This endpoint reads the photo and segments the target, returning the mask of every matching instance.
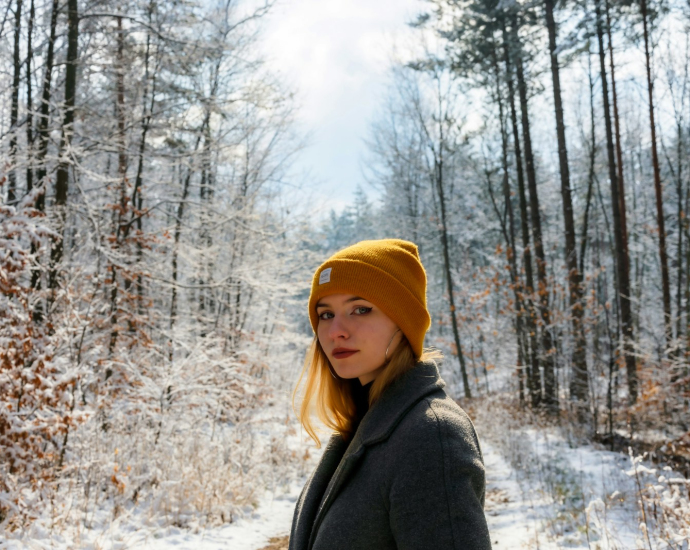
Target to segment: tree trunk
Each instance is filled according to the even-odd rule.
[[[630,269],[628,240],[626,202],[625,197],[624,172],[623,168],[622,143],[620,129],[620,120],[618,107],[616,82],[615,75],[615,66],[613,52],[609,0],[605,0],[609,57],[611,74],[612,93],[615,135],[616,139],[616,155],[618,174],[620,212],[621,216],[621,227],[623,238],[624,253],[626,258],[626,268],[628,272],[628,281]]]
[[[440,158],[435,164],[436,170],[435,176],[441,216],[441,222],[440,235],[442,243],[445,275],[449,297],[449,302],[453,332],[458,357],[460,364],[465,398],[472,398],[463,351],[460,338],[453,293],[454,286],[450,266],[450,259],[446,220],[444,187],[442,174],[443,166],[442,152]]]
[[[21,26],[22,0],[16,0],[14,37],[13,54],[13,72],[10,115],[10,126],[9,159],[10,169],[8,174],[7,203],[11,205],[16,203],[18,198],[17,179],[17,133],[19,90],[21,71],[20,46]]]
[[[671,303],[669,274],[667,253],[665,223],[663,209],[663,194],[658,157],[653,96],[653,82],[651,72],[651,57],[649,43],[647,0],[640,0],[641,13],[643,20],[643,33],[645,53],[648,98],[651,135],[652,161],[653,167],[659,241],[659,252],[661,272],[665,337],[668,349],[670,348],[673,336],[671,313]]]
[[[184,179],[182,189],[182,194],[177,209],[175,224],[174,237],[171,266],[172,270],[171,278],[172,282],[172,288],[170,312],[170,320],[169,327],[171,332],[169,346],[169,359],[172,363],[174,348],[173,350],[172,333],[177,317],[177,297],[178,291],[177,284],[179,273],[178,269],[179,247],[181,236],[182,224],[192,176],[192,167],[189,167]],[[192,154],[196,154],[201,143],[201,137],[210,121],[210,111],[207,112],[201,128],[198,134]]]
[[[54,45],[55,41],[58,10],[58,0],[53,0],[51,14],[49,36],[47,48],[40,109],[37,127],[38,146],[35,160],[37,185],[43,185],[44,189],[37,199],[36,209],[42,213],[45,209],[45,193],[47,169],[45,162],[49,139],[49,112],[51,92],[52,69],[54,61]],[[41,286],[41,269],[36,267],[32,269],[31,286],[35,290]],[[38,302],[33,317],[36,322],[41,322],[44,315],[42,302]],[[36,245],[32,243],[32,252],[36,252]]]
[[[527,384],[532,402],[539,401],[541,396],[541,388],[539,370],[536,318],[537,317],[534,302],[532,298],[535,289],[534,282],[529,229],[529,217],[527,204],[521,148],[517,115],[515,103],[515,94],[508,33],[503,22],[504,63],[506,68],[506,78],[508,89],[511,119],[518,186],[522,244],[526,286],[522,302],[526,310],[525,322],[528,335],[529,348],[523,356],[523,360],[527,367]]]
[[[603,100],[607,142],[607,150],[611,188],[612,210],[617,263],[618,297],[620,316],[620,328],[623,340],[623,353],[626,365],[629,397],[631,404],[637,400],[638,384],[634,351],[634,339],[630,282],[629,277],[630,271],[627,238],[627,219],[625,211],[625,193],[622,178],[622,152],[616,102],[614,78],[614,61],[611,40],[608,0],[606,0],[607,32],[609,40],[609,50],[614,102],[614,114],[616,129],[616,156],[614,156],[613,134],[608,93],[608,85],[605,67],[605,56],[603,40],[603,27],[600,0],[595,0],[596,18]]]
[[[116,80],[116,108],[118,135],[118,177],[120,181],[121,190],[120,197],[120,219],[125,212],[127,199],[126,185],[127,159],[126,129],[125,110],[124,63],[124,32],[122,24],[122,17],[118,16],[116,19],[117,23],[117,57]],[[118,232],[120,232],[121,223],[118,223]]]
[[[688,271],[690,268],[690,221],[688,218],[688,212],[690,212],[690,185],[687,185],[685,191],[684,210],[686,214],[683,220],[682,229],[685,234],[685,240],[689,243],[685,248],[685,267],[686,271],[684,295],[685,297],[685,346],[686,350],[685,355],[686,361],[684,375],[686,378],[690,373],[690,368],[687,362],[690,351],[690,275]]]
[[[33,43],[32,39],[35,16],[35,9],[34,0],[31,0],[27,36],[26,80],[27,89],[26,92],[27,110],[26,127],[26,135],[27,143],[26,147],[27,153],[26,180],[26,185],[27,193],[33,189],[33,144],[34,140],[33,127],[33,94],[31,72],[33,57]]]
[[[683,268],[684,260],[684,227],[686,220],[684,204],[683,176],[684,158],[684,149],[683,102],[682,98],[680,109],[675,105],[674,97],[674,114],[676,129],[676,158],[672,159],[662,140],[662,146],[672,181],[675,183],[676,195],[676,212],[678,223],[678,235],[676,243],[676,289],[675,302],[677,314],[675,318],[676,332],[676,344],[670,356],[674,359],[679,358],[683,344],[683,310],[682,301],[684,272]],[[674,372],[671,378],[676,381],[679,373]],[[688,85],[686,79],[684,86]],[[674,371],[678,366],[674,365]],[[690,63],[689,59],[686,63]]]
[[[118,176],[120,187],[119,207],[117,211],[114,246],[117,247],[125,245],[131,224],[125,218],[129,205],[127,193],[127,169],[128,161],[127,157],[124,74],[125,70],[124,51],[124,33],[122,21],[122,16],[116,17],[117,29],[116,72],[115,78],[116,82],[116,107],[118,162]],[[109,348],[109,355],[113,354],[119,334],[118,319],[118,296],[119,292],[118,283],[118,267],[112,263],[110,268],[111,276],[111,334]],[[126,295],[131,285],[130,273],[123,269],[124,289]],[[130,331],[133,326],[130,322]]]
[[[155,99],[157,66],[151,80],[150,71],[151,34],[147,33],[146,45],[144,61],[145,72],[144,77],[144,90],[142,96],[142,126],[138,152],[138,160],[134,186],[131,199],[132,208],[130,220],[127,225],[126,231],[131,230],[132,224],[136,222],[137,230],[137,265],[141,266],[143,259],[142,227],[143,205],[142,187],[143,183],[143,169],[147,135],[151,122]],[[140,268],[137,274],[137,300],[139,316],[144,314],[143,299],[143,278]],[[148,21],[150,26],[153,6],[149,3],[148,14]]]
[[[212,169],[211,162],[211,136],[210,126],[205,129],[204,142],[201,153],[202,170],[199,188],[199,194],[200,204],[205,205],[209,205],[211,200]],[[205,284],[211,282],[212,266],[212,261],[204,257],[200,265],[198,282],[199,286],[198,293],[199,315],[199,321],[202,327],[200,333],[202,337],[206,336],[207,330],[207,325],[205,319],[203,319],[203,313],[207,307],[207,302],[211,302],[208,298],[209,292],[204,288]],[[202,223],[199,238],[200,242],[206,245],[207,249],[210,249],[212,245],[212,233],[208,230],[207,224]],[[209,311],[213,308],[209,306]]]
[[[174,349],[172,338],[173,340],[172,330],[175,324],[177,316],[177,294],[179,244],[180,244],[182,223],[187,198],[189,194],[189,189],[192,171],[189,167],[186,176],[184,180],[181,198],[178,204],[175,224],[173,248],[173,253],[171,265],[172,271],[171,277],[172,283],[172,291],[170,313],[170,328],[171,332],[170,336],[171,340],[169,344],[169,361],[172,362]]]
[[[445,276],[449,298],[449,305],[455,344],[460,365],[465,397],[472,398],[459,331],[453,292],[454,287],[451,268],[448,239],[444,183],[444,159],[443,152],[446,145],[443,130],[444,118],[440,107],[438,117],[439,129],[438,151],[434,151],[434,177],[436,189],[438,195],[441,219],[440,235],[443,252]]]
[[[537,291],[540,301],[540,311],[542,324],[541,345],[543,356],[542,362],[545,380],[547,376],[552,383],[555,379],[555,368],[553,352],[553,343],[550,327],[551,322],[550,318],[549,295],[547,276],[547,266],[543,246],[541,224],[541,218],[531,137],[526,84],[524,74],[521,48],[518,35],[517,17],[514,17],[511,36],[515,47],[516,74],[518,79],[518,90],[520,102],[523,139],[530,206],[530,214],[532,225],[532,232],[537,269],[538,285]],[[534,392],[532,406],[540,406],[543,398],[541,380],[538,371],[533,374],[533,382]]]
[[[516,317],[515,321],[518,352],[517,362],[518,368],[517,374],[520,384],[520,403],[524,402],[522,378],[522,359],[525,355],[526,336],[524,328],[523,315],[525,310],[521,296],[522,283],[517,267],[514,216],[509,179],[508,156],[508,140],[501,87],[501,76],[495,44],[492,44],[492,58],[495,76],[496,87],[495,91],[497,104],[499,109],[499,118],[501,135],[502,153],[501,159],[502,165],[502,189],[505,208],[508,217],[507,224],[501,223],[506,243],[506,255],[509,262],[511,281],[514,293]]]
[[[41,104],[37,129],[38,147],[36,159],[37,175],[37,185],[46,185],[45,178],[47,174],[47,168],[45,164],[49,139],[49,116],[51,93],[52,70],[54,62],[54,47],[56,36],[56,30],[58,10],[58,0],[52,0],[52,6],[49,36],[46,57],[41,99]],[[39,198],[36,206],[39,211],[44,211],[45,203],[45,191]],[[32,277],[32,285],[36,287],[36,282]]]
[[[678,351],[680,351],[680,343],[683,338],[682,309],[683,267],[684,244],[683,237],[683,231],[682,227],[685,222],[686,213],[683,207],[683,155],[684,147],[683,128],[680,119],[676,126],[676,133],[677,147],[676,151],[677,167],[675,171],[677,202],[678,232],[677,251],[676,255],[677,261],[677,278],[676,301],[677,320],[676,321],[676,336],[678,340]]]
[[[69,153],[73,132],[75,98],[76,92],[79,25],[78,0],[68,0],[68,43],[65,76],[65,99],[64,106],[65,110],[62,127],[59,161],[56,178],[55,195],[55,207],[57,212],[58,222],[57,230],[60,235],[53,241],[51,252],[51,265],[49,279],[49,288],[55,289],[57,282],[57,271],[63,255],[64,248],[64,228],[66,217],[65,211],[67,202],[70,163],[66,158]]]
[[[580,400],[586,400],[588,393],[588,376],[586,358],[586,340],[582,323],[583,311],[581,280],[577,258],[576,241],[565,131],[556,41],[556,27],[553,10],[555,0],[545,0],[545,10],[550,52],[559,157],[559,162],[565,231],[566,251],[566,263],[568,270],[568,285],[572,327],[575,344],[572,357],[573,375],[571,379],[571,397]],[[547,406],[554,408],[557,404],[555,372],[545,373],[545,398]]]
[[[498,113],[501,129],[501,166],[503,170],[503,200],[508,217],[507,231],[503,231],[507,249],[506,253],[510,266],[510,273],[515,299],[515,323],[518,351],[517,363],[518,367],[518,378],[520,382],[520,403],[524,402],[522,375],[522,358],[527,355],[525,351],[527,341],[525,331],[523,317],[525,309],[521,295],[523,285],[518,271],[515,241],[515,217],[513,213],[513,205],[510,188],[510,176],[508,168],[508,132],[505,119],[501,89],[501,72],[499,68],[495,45],[492,49],[493,60],[496,77],[496,101],[498,105]]]
[[[581,236],[579,262],[580,262],[580,273],[584,273],[584,267],[588,237],[589,221],[593,192],[595,175],[596,153],[596,133],[595,120],[594,97],[594,83],[592,75],[591,56],[590,50],[588,44],[588,71],[589,89],[590,111],[590,140],[589,163],[587,182],[587,192],[585,204],[585,209]]]

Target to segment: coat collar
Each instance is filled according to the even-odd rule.
[[[316,516],[307,548],[312,548],[321,521],[355,466],[364,455],[365,447],[381,442],[388,438],[408,411],[424,397],[444,387],[445,383],[440,377],[436,364],[432,361],[420,363],[392,383],[384,392],[380,398],[369,410],[364,417],[331,478]],[[331,438],[321,463],[331,463],[335,455],[341,454],[344,443],[338,433]]]
[[[364,417],[350,445],[351,448],[363,445],[371,445],[387,439],[404,416],[418,401],[427,395],[444,387],[445,383],[440,377],[436,362],[431,361],[427,362],[420,362],[386,388],[380,398],[370,409]]]

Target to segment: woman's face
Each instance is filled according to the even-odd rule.
[[[391,319],[384,314],[376,305],[360,297],[350,294],[331,294],[320,299],[316,306],[319,319],[317,330],[318,339],[337,375],[345,379],[358,378],[363,385],[375,379],[384,366],[387,347],[389,358],[402,338],[402,333]]]

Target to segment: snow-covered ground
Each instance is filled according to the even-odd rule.
[[[224,526],[207,529],[187,530],[174,527],[149,528],[132,528],[133,522],[103,530],[85,530],[75,535],[66,536],[45,531],[34,530],[31,537],[18,540],[0,540],[0,548],[11,550],[45,549],[128,550],[254,550],[265,547],[273,536],[287,535],[290,527],[295,503],[301,489],[300,485],[291,485],[287,491],[274,494],[268,492],[260,499],[257,509],[246,510],[246,516]]]
[[[527,498],[516,478],[516,473],[505,459],[489,444],[485,442],[482,444],[484,455],[487,478],[487,486],[485,512],[493,545],[497,549],[536,548],[535,542],[545,537],[539,537],[540,528],[534,512],[534,503]],[[553,546],[538,545],[545,550]]]
[[[301,488],[293,485],[287,493],[278,495],[266,494],[255,511],[232,524],[223,527],[192,533],[177,529],[168,530],[155,534],[150,534],[133,544],[124,546],[109,546],[114,550],[118,548],[130,548],[134,550],[167,550],[172,549],[183,550],[253,550],[265,547],[271,538],[287,534],[291,524],[294,507]]]
[[[672,477],[672,472],[662,472],[666,476],[659,479],[659,472],[637,462],[640,478],[635,477],[631,457],[586,446],[572,447],[556,430],[524,427],[519,430],[503,432],[503,438],[497,442],[495,433],[482,441],[487,477],[486,513],[494,548],[554,550],[562,548],[597,550],[634,550],[643,548],[687,550],[690,533],[676,530],[676,540],[667,539],[673,544],[664,544],[661,536],[651,527],[648,541],[641,525],[639,480],[643,485]],[[255,508],[247,507],[244,516],[227,525],[205,529],[184,529],[173,527],[136,527],[140,522],[130,519],[97,531],[86,530],[72,535],[70,540],[63,535],[33,529],[30,538],[0,542],[0,547],[14,550],[42,549],[145,550],[261,550],[267,546],[271,538],[288,535],[295,503],[305,478],[273,492],[267,492],[258,500]],[[319,453],[313,453],[308,462],[315,464]]]
[[[518,470],[511,466],[494,445],[484,441],[483,445],[487,478],[487,496],[485,510],[494,548],[551,550],[561,548],[606,549],[636,549],[635,536],[625,522],[617,522],[615,541],[611,532],[614,528],[613,518],[618,517],[636,524],[636,510],[621,504],[614,512],[610,506],[606,524],[608,532],[602,533],[592,523],[596,521],[591,515],[600,513],[598,508],[592,507],[588,514],[587,503],[603,501],[614,492],[601,483],[599,475],[613,483],[619,481],[618,487],[631,485],[621,466],[629,465],[629,458],[588,448],[572,449],[572,454],[535,456],[531,470]],[[618,504],[624,493],[618,490]],[[560,476],[559,480],[548,478],[554,474]],[[610,455],[602,465],[602,455]],[[553,462],[561,462],[561,466],[556,467]],[[612,539],[607,543],[605,535]],[[614,457],[621,457],[617,462]]]
[[[688,481],[666,468],[656,468],[641,459],[584,445],[574,446],[554,428],[523,428],[519,430],[503,430],[501,439],[484,440],[482,444],[487,472],[487,493],[486,514],[495,548],[524,548],[546,550],[559,548],[601,550],[668,549],[688,550],[690,541],[690,516],[688,512]]]

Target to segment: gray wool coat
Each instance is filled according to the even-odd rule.
[[[482,456],[476,432],[468,416],[446,393],[436,365],[431,362],[418,364],[392,384],[366,414],[349,445],[337,433],[332,436],[317,467],[303,489],[295,509],[288,550],[490,550],[491,545],[484,512],[485,475]]]

